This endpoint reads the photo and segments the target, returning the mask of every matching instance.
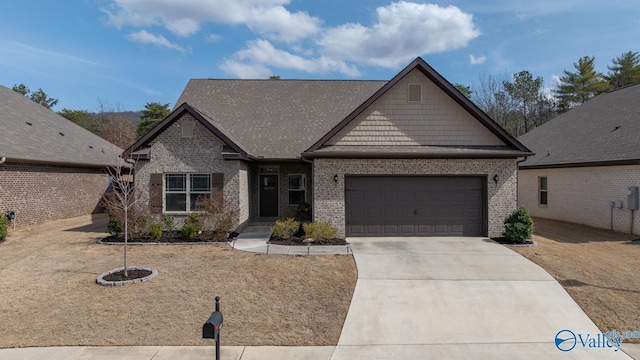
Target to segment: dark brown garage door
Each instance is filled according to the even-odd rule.
[[[349,176],[345,178],[346,224],[346,236],[486,236],[486,230],[486,177],[422,177],[418,176],[412,177],[382,176],[377,177]]]

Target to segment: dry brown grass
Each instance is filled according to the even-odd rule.
[[[350,302],[357,277],[353,257],[340,255],[316,256],[296,256],[252,254],[217,245],[129,246],[129,264],[156,268],[159,275],[146,283],[117,287],[101,287],[94,282],[100,273],[122,266],[122,246],[96,245],[96,240],[104,235],[106,220],[85,217],[54,222],[36,228],[14,231],[0,247],[0,347],[87,345],[210,345],[212,341],[201,339],[202,324],[214,309],[214,296],[220,295],[225,322],[221,335],[222,345],[336,345]]]
[[[539,246],[531,248],[515,248],[516,251],[542,267],[558,280],[578,304],[602,331],[616,330],[621,331],[640,331],[640,312],[637,307],[640,302],[640,243],[632,243],[628,240],[638,237],[631,235],[611,232],[575,224],[536,218],[534,239]],[[628,342],[640,342],[636,340],[624,340]]]

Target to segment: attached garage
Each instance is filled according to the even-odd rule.
[[[345,176],[346,236],[487,236],[487,221],[486,176]]]

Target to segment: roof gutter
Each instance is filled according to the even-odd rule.
[[[533,155],[534,153],[515,152],[507,153],[499,153],[499,152],[479,154],[451,153],[428,154],[422,153],[398,152],[352,152],[335,152],[331,153],[311,152],[306,152],[302,154],[304,158],[312,159],[317,158],[358,158],[369,159],[373,158],[386,159],[400,159],[404,158],[411,159],[475,159],[500,158],[516,158]]]

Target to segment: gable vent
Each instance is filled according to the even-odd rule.
[[[419,84],[409,84],[408,87],[408,101],[411,102],[418,102],[422,101],[421,85]]]

